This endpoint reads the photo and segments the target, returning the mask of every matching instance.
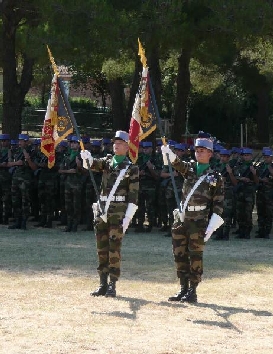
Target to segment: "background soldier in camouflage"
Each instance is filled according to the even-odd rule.
[[[8,219],[12,214],[11,191],[11,175],[9,172],[8,162],[11,157],[10,142],[10,138],[9,134],[0,134],[0,223],[4,224],[8,224]]]
[[[138,221],[138,226],[134,232],[151,232],[154,223],[155,217],[155,200],[156,184],[159,177],[159,172],[161,169],[161,165],[156,165],[160,162],[156,160],[154,155],[152,154],[153,150],[152,142],[143,142],[143,153],[141,158],[138,162],[139,166],[139,198]],[[146,213],[147,215],[148,223],[148,227],[144,230],[144,223]]]
[[[184,215],[177,210],[172,230],[173,253],[177,271],[177,276],[180,280],[181,289],[175,296],[170,296],[169,301],[197,302],[196,288],[201,280],[203,272],[203,252],[205,243],[211,235],[223,222],[221,216],[223,209],[223,184],[221,175],[213,170],[209,164],[213,149],[213,142],[209,139],[199,137],[195,142],[195,153],[197,162],[185,162],[180,160],[171,150],[168,146],[162,146],[162,154],[168,153],[172,166],[184,176],[184,181],[182,195],[182,203],[185,203],[187,196],[193,191],[186,207]],[[194,191],[194,186],[199,179],[200,184]],[[208,224],[208,216],[211,210],[213,213]],[[201,176],[204,180],[200,180]]]
[[[67,225],[67,216],[65,206],[65,183],[66,175],[64,174],[58,174],[57,179],[57,204],[56,208],[57,210],[57,214],[60,219],[60,223],[56,225],[58,226],[62,226]],[[66,141],[61,141],[59,145],[57,146],[56,151],[56,157],[58,160],[58,166],[59,168],[62,162],[63,162],[65,158],[68,154],[68,145]]]
[[[11,167],[12,173],[12,204],[15,220],[15,224],[9,227],[11,229],[26,229],[26,223],[30,213],[30,190],[32,185],[33,177],[33,171],[37,169],[36,165],[33,161],[34,157],[31,154],[31,147],[28,145],[29,137],[27,134],[19,134],[19,147],[16,153],[14,154],[12,162],[8,162],[8,166]]]
[[[54,218],[54,214],[56,207],[58,196],[58,171],[60,163],[59,153],[57,151],[55,154],[55,165],[51,168],[48,167],[48,159],[41,151],[36,161],[39,171],[38,178],[38,192],[40,208],[40,220],[36,227],[41,227],[52,228],[52,222]]]
[[[235,188],[236,192],[236,208],[237,222],[239,227],[238,234],[237,238],[250,239],[250,235],[252,228],[252,215],[255,199],[255,194],[256,188],[258,184],[258,179],[255,168],[252,161],[252,149],[248,148],[242,148],[242,162],[236,166],[234,170],[234,174],[238,182]]]
[[[104,295],[108,297],[116,297],[116,282],[120,276],[121,249],[122,239],[137,208],[137,204],[139,185],[139,174],[138,167],[132,164],[126,155],[128,151],[128,133],[121,131],[117,131],[115,135],[113,148],[115,156],[108,155],[102,158],[94,159],[89,151],[82,151],[81,155],[83,159],[85,168],[87,167],[86,160],[88,160],[93,170],[103,172],[101,188],[100,203],[102,210],[97,206],[95,218],[95,231],[97,242],[97,249],[99,264],[97,269],[100,276],[100,287],[91,294],[94,296],[99,296]],[[105,214],[105,209],[106,205],[110,205],[108,209]],[[110,281],[108,285],[108,275],[110,275]],[[116,190],[112,191],[115,186]]]
[[[257,238],[264,238],[269,239],[272,227],[273,207],[273,173],[272,154],[272,150],[264,147],[263,152],[263,157],[264,161],[260,164],[257,170],[257,174],[259,178],[259,182],[258,189],[256,195],[256,202],[258,221],[258,231]]]
[[[232,167],[229,163],[230,156],[231,154],[230,150],[222,149],[220,152],[220,162],[215,170],[219,172],[222,176],[224,184],[224,197],[223,212],[222,217],[224,221],[223,225],[217,229],[216,234],[215,240],[229,240],[229,236],[231,225],[233,209],[234,187],[237,183],[237,181],[233,173]]]
[[[66,232],[76,232],[79,223],[81,218],[81,206],[82,184],[82,161],[81,161],[79,148],[80,148],[79,140],[77,136],[72,136],[71,141],[71,147],[70,154],[66,156],[60,166],[59,173],[66,176],[65,181],[65,205],[67,216],[67,227],[63,230]]]

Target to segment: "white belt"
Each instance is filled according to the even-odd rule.
[[[187,209],[185,210],[192,211],[198,211],[205,210],[206,208],[206,206],[187,206]]]
[[[125,196],[114,196],[116,195],[112,196],[111,201],[124,202],[125,200]],[[106,202],[108,198],[107,196],[100,196],[100,200],[104,202]]]

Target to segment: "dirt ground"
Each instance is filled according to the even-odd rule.
[[[0,296],[1,300],[0,319],[1,340],[0,345],[0,353],[6,354],[45,353],[81,354],[90,353],[162,354],[231,353],[257,353],[268,354],[273,352],[273,303],[272,299],[273,281],[273,259],[272,254],[273,240],[254,239],[255,228],[251,240],[238,240],[233,237],[227,242],[209,240],[204,255],[204,273],[203,280],[198,288],[198,304],[171,303],[166,300],[178,290],[178,282],[176,278],[171,249],[171,239],[163,236],[156,228],[149,234],[136,234],[130,229],[123,242],[122,276],[117,285],[117,297],[113,299],[102,297],[96,298],[89,295],[98,285],[95,239],[93,232],[63,233],[58,228],[50,230],[34,228],[30,222],[28,231],[8,230],[6,226],[0,226]]]

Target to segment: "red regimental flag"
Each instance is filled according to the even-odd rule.
[[[51,117],[51,99],[49,99],[43,127],[42,129],[41,146],[41,151],[48,159],[48,167],[51,168],[54,166],[55,162],[55,142],[53,136],[53,127]]]

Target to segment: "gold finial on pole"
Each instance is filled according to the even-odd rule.
[[[139,50],[138,53],[139,57],[140,55],[140,60],[144,68],[147,68],[147,59],[145,55],[145,50],[142,45],[138,37]]]
[[[49,53],[49,58],[51,62],[54,72],[54,75],[55,73],[58,77],[59,75],[59,73],[58,68],[55,62],[54,57],[53,57],[51,52],[47,44],[48,55]]]

